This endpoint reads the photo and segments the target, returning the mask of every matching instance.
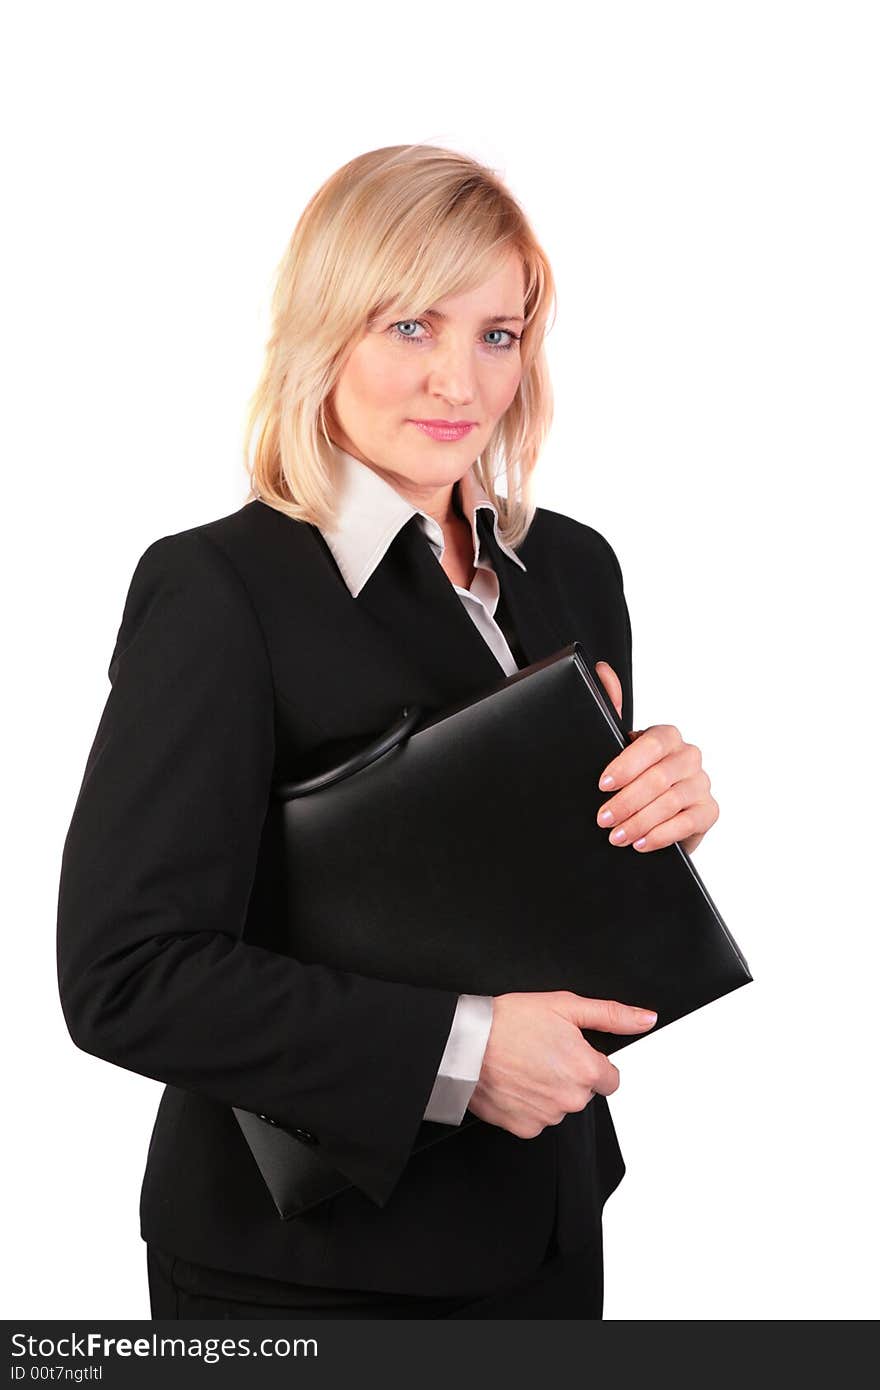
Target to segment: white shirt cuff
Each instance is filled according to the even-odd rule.
[[[460,994],[436,1080],[424,1114],[424,1119],[454,1125],[460,1124],[478,1080],[493,1018],[493,996]]]

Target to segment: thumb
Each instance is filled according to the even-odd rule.
[[[623,695],[621,683],[613,668],[607,662],[599,661],[596,665],[595,669],[619,717],[622,718],[622,701]]]
[[[573,994],[568,1004],[567,1016],[580,1027],[618,1034],[633,1034],[640,1033],[653,1026],[657,1016],[655,1012],[624,1004],[613,1000],[595,999]]]

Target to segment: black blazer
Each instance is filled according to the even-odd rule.
[[[495,685],[503,675],[413,518],[403,527],[358,597],[352,598],[318,529],[253,500],[231,514],[153,542],[135,566],[109,671],[111,687],[89,756],[63,851],[58,902],[58,977],[64,1018],[74,1043],[86,1052],[165,1083],[149,1147],[139,1206],[142,1238],[190,1261],[295,1282],[434,1295],[481,1295],[538,1267],[554,1229],[560,1250],[574,1250],[595,1239],[602,1205],[625,1171],[605,1098],[600,1097],[528,1141],[483,1122],[409,1159],[454,1015],[457,993],[386,982],[297,961],[272,950],[278,879],[266,828],[270,783],[307,775],[387,727],[409,700],[433,711]],[[591,658],[608,660],[623,681],[623,724],[632,728],[631,632],[620,569],[611,546],[597,530],[541,507],[520,549],[526,574],[498,546],[484,510],[478,516],[523,661],[538,661],[576,638]],[[279,1218],[230,1107],[268,1113],[310,1134],[330,1163],[358,1186],[289,1222]]]

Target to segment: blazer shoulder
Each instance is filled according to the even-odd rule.
[[[534,535],[533,545],[535,549],[546,549],[556,558],[574,563],[609,566],[618,583],[622,586],[622,571],[616,552],[605,535],[593,526],[562,513],[545,507],[538,507],[523,545]]]
[[[283,538],[285,545],[294,545],[296,537],[309,529],[304,523],[298,522],[258,499],[246,502],[230,513],[158,538],[152,545],[160,547],[168,553],[191,554],[205,549],[203,542],[208,542],[212,548],[222,550],[231,561],[258,550],[273,538]]]
[[[293,556],[309,541],[306,533],[313,529],[255,498],[231,513],[157,538],[145,549],[138,562],[138,571],[157,572],[161,570],[188,573],[194,580],[201,574],[225,572],[227,580],[237,579],[244,592],[250,592],[249,576],[267,554]]]
[[[209,600],[213,594],[219,597],[236,587],[235,571],[222,547],[212,535],[211,522],[160,536],[148,544],[136,561],[129,589],[127,608],[136,602],[149,600],[158,591],[173,591],[196,600]]]
[[[169,644],[178,637],[183,642],[189,632],[191,641],[210,642],[226,651],[261,648],[266,652],[266,642],[258,612],[236,556],[249,542],[238,511],[229,516],[160,536],[147,545],[136,561],[128,587],[109,673],[112,682],[120,658],[131,642],[143,634],[164,630]]]

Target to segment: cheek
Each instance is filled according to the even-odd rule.
[[[392,361],[390,355],[377,352],[354,353],[347,366],[345,373],[345,388],[355,398],[378,409],[395,404],[408,398],[411,393],[416,375],[412,366],[403,360]]]
[[[491,414],[495,416],[503,415],[515,398],[520,384],[522,372],[518,361],[508,372],[487,373],[484,379],[484,398]]]

